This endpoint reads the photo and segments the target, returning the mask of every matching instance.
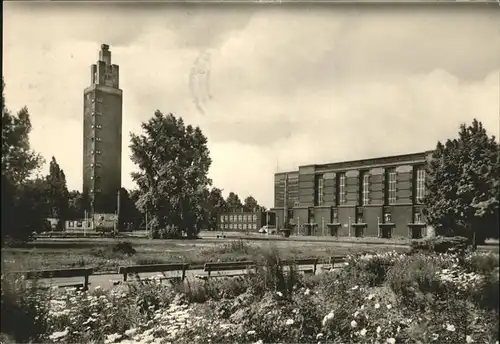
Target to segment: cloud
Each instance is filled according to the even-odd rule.
[[[48,159],[54,155],[65,170],[70,188],[81,189],[83,91],[90,83],[90,65],[96,61],[100,43],[110,43],[113,63],[120,65],[120,85],[124,92],[122,178],[125,187],[133,188],[129,173],[135,169],[129,158],[129,131],[139,132],[141,122],[150,118],[156,109],[181,115],[186,122],[199,125],[208,137],[213,162],[210,174],[216,186],[239,194],[243,198],[249,194],[268,207],[273,206],[273,172],[296,169],[298,165],[356,159],[424,150],[435,147],[436,141],[455,135],[460,124],[478,117],[492,134],[499,136],[499,82],[500,40],[497,23],[500,13],[484,8],[414,7],[298,6],[281,7],[176,5],[105,5],[23,4],[4,4],[4,71],[7,105],[14,110],[27,105],[32,115],[33,124],[32,145]]]

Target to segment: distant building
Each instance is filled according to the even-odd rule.
[[[83,152],[83,193],[86,204],[86,209],[92,218],[95,213],[113,214],[116,210],[117,204],[117,194],[121,186],[122,123],[122,91],[119,87],[119,69],[118,65],[111,64],[111,53],[108,45],[102,44],[99,53],[99,61],[91,66],[91,84],[84,91]]]
[[[276,213],[276,227],[281,230],[287,220],[294,233],[306,235],[393,237],[391,236],[418,238],[426,235],[426,227],[422,201],[425,194],[425,169],[427,161],[431,158],[432,151],[419,153],[317,165],[300,166],[297,172],[275,173],[275,207],[271,210]]]
[[[218,216],[218,230],[252,232],[256,232],[264,226],[268,224],[274,224],[274,214],[263,211],[245,212],[242,210],[239,212],[231,212],[223,213]]]

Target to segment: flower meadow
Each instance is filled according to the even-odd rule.
[[[130,283],[110,290],[96,289],[87,293],[73,289],[59,290],[42,290],[35,285],[29,287],[21,280],[2,280],[2,342],[85,343],[191,343],[381,343],[498,343],[499,307],[498,303],[499,281],[498,255],[490,253],[444,254],[403,254],[390,252],[358,256],[348,256],[346,267],[311,276],[303,276],[292,267],[286,270],[272,254],[264,258],[257,271],[243,277],[211,279],[207,281],[169,282]]]

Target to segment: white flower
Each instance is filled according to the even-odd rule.
[[[386,305],[387,309],[391,309],[392,307],[392,305],[390,304],[388,304]]]
[[[363,336],[365,336],[367,332],[368,331],[364,328],[360,331],[360,335]]]
[[[324,317],[322,322],[323,326],[327,326],[325,325],[332,320],[333,320],[334,316],[334,314],[332,310],[331,312]]]
[[[123,336],[117,333],[113,333],[115,334],[108,335],[104,343],[114,343],[114,342],[122,337]]]
[[[455,330],[455,326],[452,324],[447,323],[446,326],[446,330],[452,332],[456,331]]]
[[[367,298],[368,300],[372,300],[373,299],[375,295],[373,294],[369,294]]]
[[[359,315],[359,311],[357,311],[352,315],[355,317],[357,317]]]
[[[68,334],[69,330],[67,327],[64,331],[56,332],[55,332],[49,336],[50,339],[55,340],[65,337]]]
[[[256,333],[256,331],[255,330],[251,330],[247,332],[247,335],[255,335]]]
[[[350,327],[356,328],[357,326],[357,322],[354,320],[352,320],[350,324],[352,326]]]
[[[282,293],[278,291],[277,293],[276,291],[276,296],[277,294],[280,298],[281,297],[284,295]]]
[[[378,335],[381,331],[381,327],[379,325],[376,330],[376,331]]]
[[[374,305],[375,309],[377,309],[381,306],[379,305],[381,304],[377,303]]]
[[[259,339],[261,340],[259,340],[253,344],[263,344],[263,340]]]
[[[321,334],[320,332],[318,335],[317,333],[316,339],[321,339],[323,336],[322,332]]]
[[[306,296],[310,294],[311,292],[309,288],[305,290],[304,295],[306,295]]]
[[[386,341],[386,343],[391,344],[395,344],[396,342],[395,338],[388,338]]]
[[[285,324],[289,326],[289,325],[293,325],[294,324],[294,320],[292,319],[287,319]]]
[[[350,289],[352,290],[356,290],[360,287],[357,285],[355,285],[355,286]]]
[[[129,336],[133,336],[135,333],[136,335],[137,329],[133,328],[130,329],[125,331],[125,335]]]
[[[365,307],[365,305],[361,305],[360,309],[363,310]]]
[[[473,340],[472,336],[468,335],[466,337],[466,343],[472,343],[473,341]]]

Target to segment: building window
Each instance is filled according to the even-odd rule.
[[[257,221],[257,216],[255,213],[253,216],[253,221]]]
[[[233,222],[234,220],[234,216],[232,215],[230,215],[230,221]]]
[[[245,224],[247,223],[243,224],[243,229],[246,230],[247,228],[247,224]]]
[[[101,138],[100,137],[96,137],[95,140],[97,141],[101,141]]]
[[[395,168],[390,168],[392,169],[388,169],[387,173],[388,177],[388,204],[392,204],[396,203],[396,172]]]
[[[337,200],[338,204],[345,204],[345,173],[339,173],[337,176],[338,187],[337,185],[338,195]]]
[[[238,215],[238,222],[241,222],[242,220],[242,215]]]
[[[224,221],[224,219],[225,221],[224,216],[221,216],[220,220],[222,224],[223,223],[226,222]]]
[[[316,179],[316,188],[315,193],[316,191],[315,200],[315,205],[319,206],[323,205],[324,184],[324,181],[323,176],[317,176]]]
[[[414,223],[422,223],[422,217],[420,212],[416,212],[414,215]]]
[[[369,177],[370,177],[368,172],[364,172],[361,174],[362,192],[361,205],[365,205],[369,204],[370,200],[369,199]]]
[[[416,202],[418,203],[422,203],[425,195],[425,168],[421,167],[419,167],[416,172]]]
[[[95,101],[94,97],[93,99],[92,97],[91,102],[94,103]]]
[[[338,223],[338,213],[337,209],[333,209],[332,212],[332,219],[333,223]]]
[[[97,98],[97,102],[102,103],[102,98]]]

